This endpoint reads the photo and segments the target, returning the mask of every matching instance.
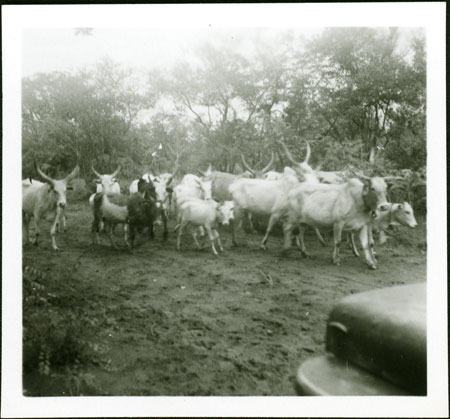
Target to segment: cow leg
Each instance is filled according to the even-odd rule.
[[[270,217],[266,231],[265,235],[261,243],[261,249],[266,250],[267,248],[267,243],[268,237],[274,225],[278,219],[279,218],[278,215],[272,214]]]
[[[237,247],[236,235],[237,229],[241,227],[242,223],[242,220],[243,210],[237,207],[235,207],[234,212],[234,220],[231,221],[233,222],[229,222],[232,224],[231,232],[232,230],[232,244]]]
[[[25,244],[28,244],[29,242],[29,226],[31,218],[32,217],[28,216],[25,212],[22,212],[22,218],[23,232],[25,236]]]
[[[177,246],[177,250],[180,251],[181,249],[181,240],[182,232],[187,223],[186,221],[182,220],[180,224],[179,225],[178,229]]]
[[[387,239],[386,233],[382,230],[380,230],[379,233],[379,241],[378,241],[380,245],[384,245],[382,244],[386,243]]]
[[[248,224],[249,231],[252,233],[256,233],[256,230],[253,223],[252,216],[251,212],[247,211],[246,215]]]
[[[163,209],[162,215],[163,227],[163,240],[166,241],[168,237],[168,233],[167,224],[168,219],[167,212]]]
[[[53,223],[51,227],[50,231],[52,242],[52,247],[55,251],[59,250],[56,243],[56,237],[55,239],[57,225],[61,215],[61,211],[58,209]]]
[[[211,244],[212,250],[215,256],[218,256],[218,253],[216,249],[215,250],[214,241],[215,237],[212,231],[211,226],[207,225],[205,225],[205,228],[208,234],[209,239]]]
[[[348,233],[347,234],[347,239],[349,242],[350,247],[353,253],[356,257],[360,257],[360,255],[356,246],[354,235],[354,234],[350,232]]]
[[[125,242],[129,250],[130,250],[131,252],[132,246],[128,240],[128,224],[126,223],[123,224],[124,238]]]
[[[299,226],[299,233],[298,237],[299,241],[299,246],[301,253],[303,257],[308,258],[310,255],[307,253],[306,248],[304,241],[304,235],[306,228],[306,226],[301,224]]]
[[[194,240],[196,246],[199,251],[201,249],[201,247],[197,239],[197,228],[195,227],[193,228],[192,229],[192,236]]]
[[[100,220],[94,213],[94,219],[91,226],[92,240],[94,246],[95,243],[99,244],[100,243],[99,232],[99,228]]]
[[[292,241],[292,237],[293,223],[288,219],[285,223],[283,227],[284,239],[283,251],[288,251],[291,247]]]
[[[34,220],[35,224],[35,236],[34,245],[37,246],[39,241],[40,231],[39,223],[40,219],[39,212],[37,211],[35,211],[33,215]]]
[[[213,232],[218,244],[219,248],[219,249],[222,253],[224,250],[222,246],[222,245],[218,231],[215,229],[213,229]]]
[[[375,257],[376,252],[374,247],[373,230],[372,226],[370,224],[367,228],[368,232],[368,241],[371,257],[375,264],[377,263],[377,261]]]
[[[323,238],[320,232],[317,228],[314,228],[314,230],[319,241],[325,248],[326,244],[326,243]]]
[[[377,269],[376,263],[372,258],[372,257],[369,246],[369,233],[368,228],[367,226],[363,226],[360,231],[360,237],[361,245],[363,249],[365,257],[366,262],[368,265],[370,269]]]
[[[131,250],[134,246],[135,235],[136,235],[135,231],[135,227],[133,223],[129,223],[130,241],[130,248]]]
[[[107,227],[108,231],[108,233],[111,245],[113,247],[116,249],[118,249],[118,247],[113,238],[113,229],[111,224],[109,223],[105,223],[105,227]]]
[[[295,234],[294,237],[295,242],[296,246],[300,251],[301,249],[301,247],[299,238],[299,234]]]
[[[63,232],[66,233],[66,221],[65,208],[64,211],[62,215],[62,220]]]
[[[343,227],[342,223],[336,223],[333,228],[334,236],[334,242],[333,259],[333,263],[339,266],[340,266],[341,263],[340,258],[340,250],[342,231]]]

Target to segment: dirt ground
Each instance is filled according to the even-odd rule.
[[[286,396],[295,395],[293,383],[297,368],[307,357],[324,353],[325,326],[330,309],[344,296],[376,288],[399,284],[418,282],[426,280],[426,251],[413,244],[392,242],[378,249],[379,268],[375,272],[370,270],[344,246],[342,252],[342,267],[331,264],[331,235],[324,235],[329,245],[324,249],[312,234],[305,239],[312,258],[303,259],[294,247],[287,256],[281,254],[282,237],[272,235],[266,253],[259,249],[260,234],[240,234],[241,246],[232,248],[229,230],[220,229],[225,251],[216,258],[208,245],[202,250],[195,250],[192,238],[186,230],[181,253],[176,251],[172,220],[168,242],[163,242],[161,229],[157,231],[155,240],[151,241],[145,236],[138,236],[138,246],[132,255],[126,251],[119,226],[116,239],[123,248],[119,251],[110,248],[108,237],[103,236],[101,245],[92,247],[90,229],[92,217],[88,204],[79,202],[68,205],[68,231],[56,237],[62,252],[52,252],[48,231],[50,222],[42,222],[42,239],[39,247],[24,245],[23,264],[42,270],[46,274],[43,282],[56,301],[55,307],[62,312],[83,313],[80,318],[92,320],[85,325],[85,338],[97,351],[99,360],[85,364],[80,367],[92,380],[78,393],[85,395],[251,396],[262,395]],[[24,375],[24,394],[31,396],[70,395],[62,373],[44,376],[35,372]],[[420,224],[414,234],[425,241],[424,220],[418,220]]]

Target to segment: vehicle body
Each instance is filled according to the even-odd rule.
[[[333,395],[337,396],[350,395],[410,395],[423,396],[427,394],[426,290],[426,282],[408,285],[403,285],[369,291],[345,297],[331,311],[327,324],[326,339],[326,354],[308,359],[301,364],[297,372],[295,387],[298,395]]]

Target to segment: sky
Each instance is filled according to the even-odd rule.
[[[121,64],[135,68],[167,68],[177,61],[188,61],[195,47],[207,41],[212,42],[224,42],[235,50],[244,52],[250,48],[251,40],[256,39],[264,41],[272,40],[289,29],[260,28],[211,28],[207,29],[193,28],[173,28],[169,29],[159,28],[148,29],[142,28],[119,28],[115,29],[99,28],[93,28],[91,36],[81,35],[75,35],[75,28],[55,29],[42,29],[24,29],[22,36],[22,76],[29,76],[38,72],[69,71],[94,64],[106,56]],[[318,28],[296,28],[293,32],[309,37],[320,33],[324,29]]]

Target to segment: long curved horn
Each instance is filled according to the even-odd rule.
[[[115,177],[116,177],[119,172],[121,168],[121,166],[119,165],[115,172],[110,176]]]
[[[286,155],[290,161],[296,165],[300,164],[299,162],[295,161],[292,155],[283,141],[279,140],[278,142],[283,148]]]
[[[311,153],[310,145],[309,145],[308,141],[304,140],[306,143],[307,149],[306,156],[304,162],[308,164],[308,163]]]
[[[72,172],[64,179],[64,182],[67,183],[71,180],[76,177],[79,171],[79,167],[77,164],[76,166]]]
[[[103,177],[102,176],[102,175],[97,172],[92,165],[91,168],[95,175],[99,178]]]
[[[248,170],[254,175],[255,175],[255,171],[252,169],[250,167],[245,160],[245,159],[242,153],[241,156],[241,157],[244,167]]]
[[[53,185],[54,183],[54,179],[51,178],[41,171],[35,161],[35,168],[39,175],[44,179]]]
[[[263,174],[269,170],[274,161],[275,156],[272,150],[271,154],[271,158],[269,162],[266,167],[264,167],[261,171]]]

